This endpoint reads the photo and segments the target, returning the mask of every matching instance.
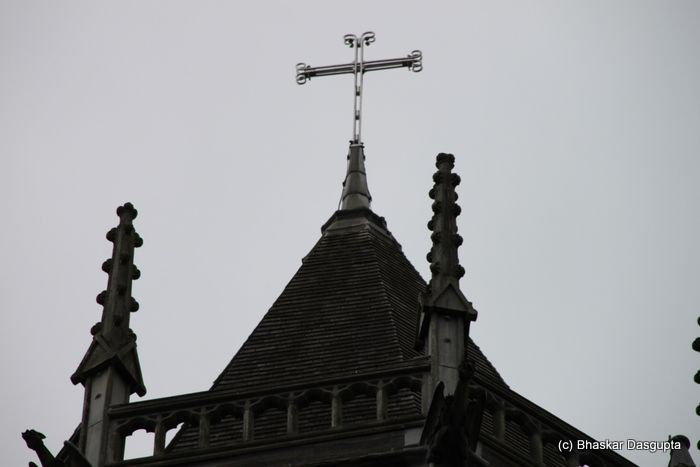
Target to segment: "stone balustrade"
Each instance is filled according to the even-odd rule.
[[[266,442],[256,437],[256,422],[270,411],[278,411],[286,414],[282,431],[289,437],[300,436],[299,425],[300,417],[312,405],[330,408],[328,420],[317,427],[316,432],[344,428],[343,408],[359,397],[375,405],[369,418],[353,421],[353,426],[380,423],[390,420],[390,408],[400,391],[421,395],[428,375],[428,367],[423,365],[374,375],[369,374],[274,392],[238,393],[227,391],[210,391],[148,401],[136,402],[111,408],[109,412],[110,440],[114,457],[109,463],[123,461],[126,438],[141,429],[154,434],[153,457],[168,455],[170,449],[166,442],[169,430],[178,430],[178,436],[186,432],[190,449],[199,450],[210,447],[212,439],[211,432],[225,419],[233,419],[242,425],[239,438],[227,440],[232,446],[253,442]],[[416,415],[420,415],[420,400],[418,400]]]
[[[559,443],[564,441],[593,440],[584,434],[563,424],[554,416],[536,419],[531,415],[533,411],[528,405],[534,405],[523,398],[521,402],[511,394],[506,394],[502,389],[480,382],[470,386],[470,390],[486,391],[486,401],[484,409],[491,421],[491,432],[485,432],[482,426],[482,433],[490,436],[499,443],[510,444],[514,442],[521,442],[529,446],[530,461],[534,466],[557,465],[564,465],[571,467],[586,465],[593,467],[601,467],[606,465],[604,452],[580,451],[574,448],[569,452],[560,452]]]
[[[172,450],[166,441],[168,431],[176,430],[188,444],[188,452],[197,453],[212,446],[212,432],[226,419],[232,419],[240,425],[239,436],[224,441],[216,440],[216,446],[242,447],[282,441],[279,436],[258,437],[257,433],[260,428],[256,423],[263,420],[271,412],[284,415],[276,419],[281,425],[274,430],[291,440],[304,436],[321,434],[348,427],[374,426],[397,421],[391,417],[391,408],[401,391],[419,395],[423,402],[431,398],[423,394],[429,374],[427,366],[400,369],[390,373],[368,374],[273,392],[239,393],[227,391],[210,391],[148,401],[137,402],[115,407],[109,410],[110,440],[115,455],[110,464],[123,460],[125,439],[136,431],[142,429],[153,434],[153,457],[168,456]],[[515,398],[505,390],[477,380],[469,390],[486,392],[484,416],[489,418],[490,428],[482,427],[482,434],[505,446],[514,442],[529,446],[531,466],[556,465],[576,466],[584,464],[594,466],[605,465],[605,455],[586,451],[563,454],[557,449],[560,441],[576,439],[591,439],[584,434],[562,425],[554,416],[534,419],[528,400]],[[324,422],[310,431],[301,431],[300,422],[311,407],[322,408],[327,417]],[[373,406],[363,412],[366,416],[358,420],[357,415],[348,423],[346,410],[359,398]]]

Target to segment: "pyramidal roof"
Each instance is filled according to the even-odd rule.
[[[343,377],[393,370],[418,359],[425,359],[424,352],[416,350],[419,298],[425,292],[426,283],[405,256],[400,245],[388,230],[385,220],[371,211],[371,203],[364,163],[364,148],[362,143],[351,143],[347,159],[347,168],[340,208],[322,228],[322,236],[304,259],[300,268],[241,348],[216,380],[212,389],[259,390],[292,386]],[[506,384],[477,348],[473,353],[485,376],[500,384]]]
[[[300,268],[241,348],[216,380],[212,389],[260,390],[292,386],[354,375],[386,371],[425,357],[415,349],[419,308],[417,299],[425,291],[426,283],[404,255],[400,245],[386,229],[383,220],[366,208],[350,211],[338,211],[324,228],[321,238],[304,259]],[[504,384],[501,378],[477,349],[475,353],[485,371],[496,381]]]

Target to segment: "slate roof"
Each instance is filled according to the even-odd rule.
[[[332,219],[321,238],[304,259],[302,265],[270,309],[214,383],[212,389],[263,390],[361,373],[372,373],[394,369],[408,361],[422,357],[414,348],[418,318],[418,297],[425,289],[426,283],[404,255],[400,245],[381,224],[383,220],[367,210],[358,210],[355,219]],[[481,370],[494,382],[506,384],[475,345],[473,354]]]
[[[427,284],[404,255],[400,245],[386,228],[385,221],[366,208],[352,211],[338,211],[324,226],[321,238],[303,260],[300,268],[236,354],[214,382],[211,391],[260,392],[344,378],[353,375],[390,371],[428,361],[422,351],[415,350],[419,310],[417,301]],[[393,417],[419,414],[421,409],[420,393],[403,390],[398,400],[389,405],[389,415]],[[469,355],[476,360],[478,374],[494,384],[507,388],[506,384],[477,346],[470,342]],[[300,413],[300,430],[319,428],[330,419],[327,410],[318,409],[315,413],[308,408]],[[374,401],[368,399],[365,404],[358,400],[355,407],[345,407],[343,413],[344,423],[367,416],[370,421],[374,416]],[[279,435],[284,428],[284,414],[279,412],[279,420],[256,420],[256,438]],[[230,439],[240,433],[240,421],[232,420],[211,427],[213,444],[218,440]],[[183,430],[170,448],[177,451],[196,445],[196,430]]]

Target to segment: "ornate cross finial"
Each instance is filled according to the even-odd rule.
[[[420,50],[414,50],[406,57],[364,62],[364,47],[369,45],[375,41],[375,34],[371,32],[366,32],[358,37],[353,34],[344,35],[344,43],[355,50],[355,55],[353,63],[319,67],[311,67],[303,63],[297,63],[296,68],[296,82],[301,85],[315,76],[323,76],[352,73],[354,77],[354,88],[353,143],[361,144],[361,121],[363,78],[364,73],[368,71],[407,67],[411,71],[418,72],[422,70],[422,54]]]

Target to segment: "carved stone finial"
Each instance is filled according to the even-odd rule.
[[[99,326],[93,326],[91,332],[95,338],[75,373],[70,377],[74,384],[85,383],[90,374],[108,365],[111,360],[117,359],[116,366],[128,382],[130,391],[144,396],[146,390],[143,383],[134,340],[129,328],[129,315],[139,309],[139,305],[132,295],[132,282],[140,277],[141,273],[133,262],[135,249],[144,243],[135,230],[132,222],[137,216],[138,212],[130,202],[116,208],[116,212],[119,217],[119,225],[107,232],[107,239],[113,243],[112,256],[102,264],[102,270],[108,274],[107,288],[96,297],[97,303],[103,306],[102,317]]]
[[[125,214],[129,215],[130,219],[130,220],[134,220],[137,216],[138,215],[138,211],[134,208],[133,204],[129,202],[126,202],[123,206],[119,206],[116,211],[117,215],[120,217]]]
[[[669,467],[694,467],[696,466],[689,452],[691,442],[685,435],[677,435],[673,437],[669,437],[669,441],[680,445],[680,449],[671,449],[670,456]]]
[[[416,344],[417,349],[425,349],[427,341],[433,343],[428,349],[433,367],[431,371],[431,384],[444,383],[446,394],[453,394],[465,368],[458,369],[466,352],[468,340],[470,323],[476,320],[477,313],[460,289],[459,280],[464,276],[465,270],[459,263],[458,249],[463,243],[462,237],[458,234],[457,217],[461,212],[461,208],[456,204],[457,196],[455,189],[461,182],[460,176],[452,172],[456,160],[452,154],[440,153],[436,159],[437,170],[433,176],[434,186],[429,192],[430,198],[434,200],[432,207],[433,215],[428,225],[432,247],[426,258],[430,264],[431,278],[420,300],[421,313]]]
[[[430,190],[429,195],[434,201],[432,205],[433,216],[427,227],[432,231],[431,238],[433,245],[429,257],[432,274],[431,282],[434,290],[441,291],[448,283],[458,281],[464,274],[464,269],[460,266],[457,250],[463,241],[457,232],[457,224],[456,219],[461,212],[461,208],[456,204],[457,196],[455,189],[461,181],[460,177],[452,172],[455,160],[453,154],[441,153],[436,158],[437,172],[433,175],[434,187]]]
[[[466,272],[459,262],[458,249],[463,244],[463,238],[458,234],[457,219],[461,212],[461,208],[456,202],[458,198],[455,188],[462,182],[458,174],[451,172],[454,167],[455,159],[452,154],[440,153],[436,158],[436,166],[438,170],[433,175],[434,186],[429,192],[430,198],[434,200],[432,207],[433,215],[427,226],[431,232],[432,247],[426,258],[430,264],[431,278],[426,292],[423,298],[424,311],[430,307],[439,307],[466,312],[468,321],[476,320],[476,313],[471,304],[462,294],[459,287],[459,281]]]

